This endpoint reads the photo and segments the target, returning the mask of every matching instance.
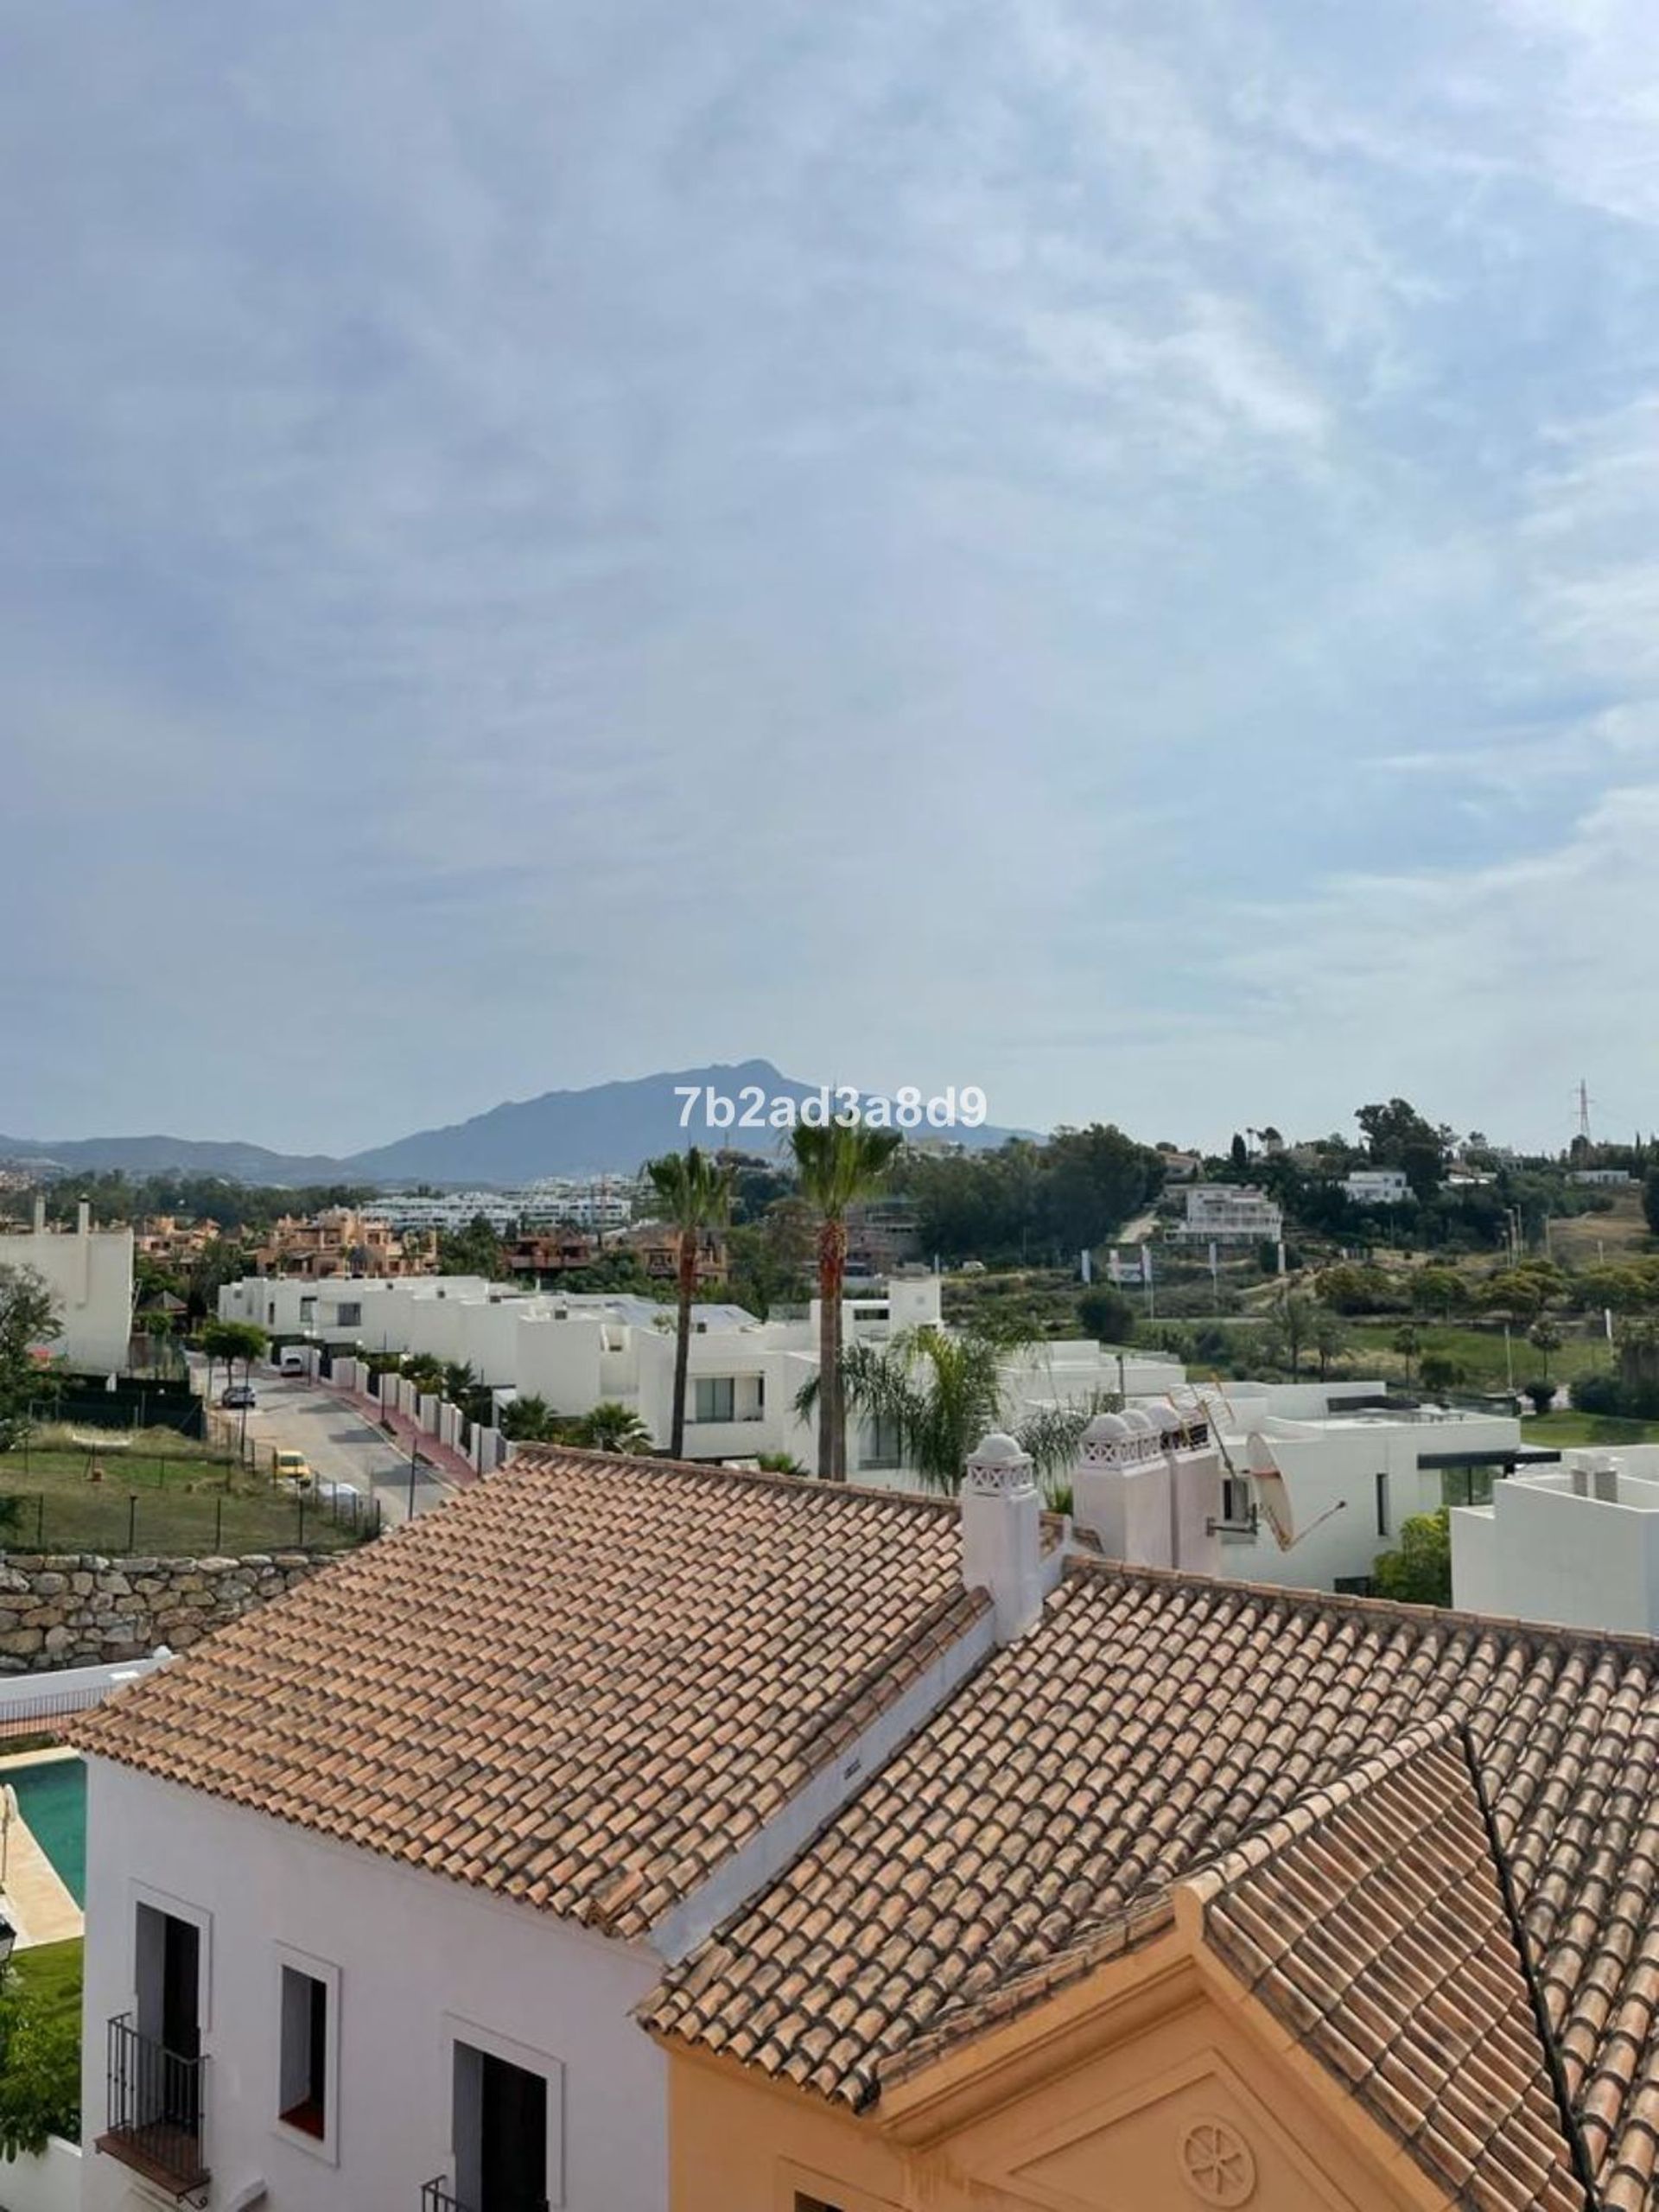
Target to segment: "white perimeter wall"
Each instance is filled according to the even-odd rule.
[[[133,2005],[134,1883],[209,1914],[207,2147],[216,2204],[263,2177],[272,2212],[418,2212],[422,2183],[449,2168],[451,2094],[442,2023],[448,2013],[563,2063],[564,2212],[662,2212],[667,2202],[666,2059],[629,2016],[660,1972],[650,1955],[449,1882],[95,1758],[90,1765],[84,2049],[85,2212],[149,2204],[124,2166],[89,2147],[105,2124],[105,2020]],[[276,2133],[276,1944],[308,1953],[340,1969],[339,2165]]]
[[[81,2212],[83,2159],[79,2147],[53,2138],[41,2156],[0,2161],[0,2202],[7,2212]]]

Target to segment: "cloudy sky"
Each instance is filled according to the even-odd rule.
[[[1654,855],[1659,826],[1659,10],[1639,0],[143,0],[94,10],[19,0],[1,27],[0,783],[0,1130],[45,1137],[158,1129],[341,1151],[547,1088],[756,1053],[808,1078],[985,1086],[999,1122],[1116,1117],[1146,1137],[1215,1136],[1246,1122],[1322,1130],[1394,1090],[1463,1128],[1563,1142],[1582,1073],[1611,1128],[1659,1122]]]

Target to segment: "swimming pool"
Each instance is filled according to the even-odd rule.
[[[22,1817],[79,1907],[85,1906],[86,1777],[83,1760],[72,1757],[29,1764],[0,1767],[0,1781],[10,1784],[16,1795]]]

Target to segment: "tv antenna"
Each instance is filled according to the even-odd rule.
[[[1592,1142],[1590,1115],[1591,1100],[1586,1081],[1581,1077],[1576,1092],[1579,1106],[1579,1135],[1587,1148]]]

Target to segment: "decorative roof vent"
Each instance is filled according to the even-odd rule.
[[[1011,1496],[1022,1490],[1034,1490],[1032,1459],[1010,1436],[998,1431],[986,1435],[965,1463],[964,1488],[980,1496]]]

